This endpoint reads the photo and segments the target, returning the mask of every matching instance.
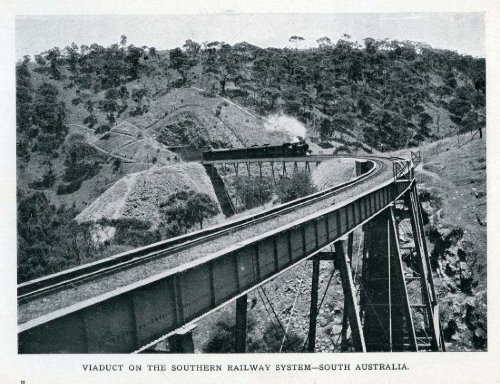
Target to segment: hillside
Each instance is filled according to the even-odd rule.
[[[152,229],[158,228],[162,221],[160,211],[160,206],[167,201],[169,197],[179,191],[191,190],[207,193],[215,202],[217,199],[213,187],[202,165],[197,163],[183,163],[174,165],[154,168],[146,171],[130,174],[122,178],[81,212],[75,219],[79,223],[88,223],[98,222],[102,219],[112,220],[125,219],[134,219],[152,223]],[[220,214],[207,222],[216,223],[221,221],[224,217]]]
[[[71,44],[29,57],[16,64],[16,99],[19,280],[26,280],[121,251],[125,248],[150,243],[166,237],[165,228],[160,226],[158,198],[173,199],[162,203],[176,207],[176,185],[213,194],[203,183],[204,176],[185,162],[198,158],[205,148],[238,147],[269,143],[278,144],[304,135],[315,152],[352,153],[375,153],[415,146],[464,131],[485,127],[485,60],[436,49],[416,42],[364,39],[363,44],[344,38],[333,44],[328,38],[320,38],[318,48],[300,49],[261,48],[245,43],[230,45],[220,42],[198,44],[190,39],[181,47],[166,51],[127,45],[126,40],[108,47]],[[252,178],[228,183],[231,198],[240,193],[237,209],[248,209],[275,200],[267,167],[265,185],[257,185]],[[118,235],[113,242],[97,233],[91,222],[98,220],[103,228],[113,227]],[[181,225],[170,229],[175,234],[188,229]],[[168,207],[160,207],[169,215]]]
[[[486,293],[487,283],[487,224],[486,157],[486,140],[475,137],[472,141],[470,134],[442,140],[422,147],[424,163],[417,171],[417,179],[421,181],[419,185],[420,198],[427,216],[426,235],[430,246],[431,260],[440,308],[440,313],[448,349],[454,351],[486,350],[487,346]]]

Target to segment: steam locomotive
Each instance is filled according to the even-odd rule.
[[[285,143],[281,145],[273,146],[266,144],[259,146],[255,145],[250,147],[240,148],[223,149],[211,150],[203,152],[203,160],[208,161],[226,160],[235,159],[275,158],[290,157],[298,157],[309,156],[311,153],[309,146],[304,140],[299,140],[299,142]]]

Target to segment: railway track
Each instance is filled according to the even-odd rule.
[[[69,290],[85,283],[126,270],[138,267],[151,261],[163,258],[234,232],[260,223],[307,206],[331,197],[367,182],[387,170],[387,164],[390,159],[383,157],[365,157],[357,156],[353,159],[362,159],[371,161],[373,165],[370,171],[354,179],[336,186],[276,207],[261,213],[243,218],[165,241],[147,246],[68,270],[18,285],[18,305],[22,306],[38,299],[45,300],[52,294],[60,291]],[[315,161],[312,157],[309,161]]]

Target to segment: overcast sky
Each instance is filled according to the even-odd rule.
[[[16,18],[16,59],[26,54],[33,55],[47,50],[55,46],[62,48],[74,42],[78,45],[97,43],[104,46],[119,42],[120,35],[125,34],[129,43],[138,46],[153,46],[160,50],[181,46],[188,38],[199,42],[208,41],[224,41],[231,44],[244,41],[263,47],[281,47],[290,46],[289,37],[295,34],[304,37],[303,47],[316,46],[315,39],[326,35],[335,42],[344,34],[350,35],[354,41],[370,37],[378,39],[384,38],[425,42],[434,47],[448,49],[474,56],[485,57],[484,29],[484,17],[482,13],[366,13],[362,14],[222,14],[200,15],[137,15],[115,16],[100,15],[92,16],[21,16]]]

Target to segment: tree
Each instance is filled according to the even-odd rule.
[[[59,134],[65,131],[64,121],[66,116],[66,111],[65,104],[57,99],[59,93],[56,87],[49,83],[43,82],[36,92],[34,103],[34,114],[33,118],[37,125],[41,128],[42,132],[55,134]],[[63,135],[60,139],[64,139]]]
[[[231,79],[235,79],[237,76],[239,71],[240,65],[238,58],[234,53],[231,46],[223,42],[216,42],[208,43],[206,51],[208,55],[204,63],[204,71],[215,79],[218,83],[222,94],[225,93],[226,82]]]
[[[328,48],[332,46],[332,42],[331,39],[326,36],[325,36],[318,38],[316,41],[319,47],[323,49],[326,48]]]
[[[316,192],[316,188],[313,183],[310,174],[306,172],[296,172],[289,178],[284,178],[280,180],[277,184],[277,193],[281,203],[285,203]]]
[[[203,227],[203,220],[212,217],[216,215],[220,212],[219,208],[216,202],[211,199],[209,195],[204,193],[197,192],[188,197],[186,204],[186,209],[187,221],[190,223],[198,222],[201,230]]]
[[[127,45],[127,39],[126,35],[122,34],[124,35],[121,35],[120,40],[120,44],[123,48],[124,47]]]
[[[174,236],[185,233],[197,223],[203,228],[203,221],[208,218],[213,216],[219,213],[219,206],[207,194],[190,190],[181,190],[172,195],[164,202],[160,204],[160,210],[165,220],[165,227],[167,230],[167,235]]]
[[[187,80],[187,72],[191,66],[189,58],[186,53],[185,53],[179,48],[175,48],[169,52],[169,59],[170,67],[178,71],[182,77],[182,81],[184,84]]]
[[[267,177],[261,177],[243,176],[241,175],[235,179],[234,187],[237,198],[244,205],[245,209],[250,209],[270,201],[272,198],[273,192],[273,188],[271,179]]]
[[[190,39],[189,39],[187,40],[186,40],[184,45],[183,46],[187,53],[189,57],[194,57],[199,53],[201,46],[196,42]]]
[[[419,125],[420,129],[419,133],[424,137],[429,137],[430,135],[430,129],[428,125],[433,122],[433,118],[427,113],[423,112],[419,114]]]
[[[332,138],[334,131],[334,126],[329,118],[322,118],[320,125],[320,137],[322,141],[326,141]]]
[[[300,41],[304,41],[304,38],[300,36],[294,35],[289,38],[289,42],[291,42],[295,44],[295,48],[298,49],[298,45]]]

